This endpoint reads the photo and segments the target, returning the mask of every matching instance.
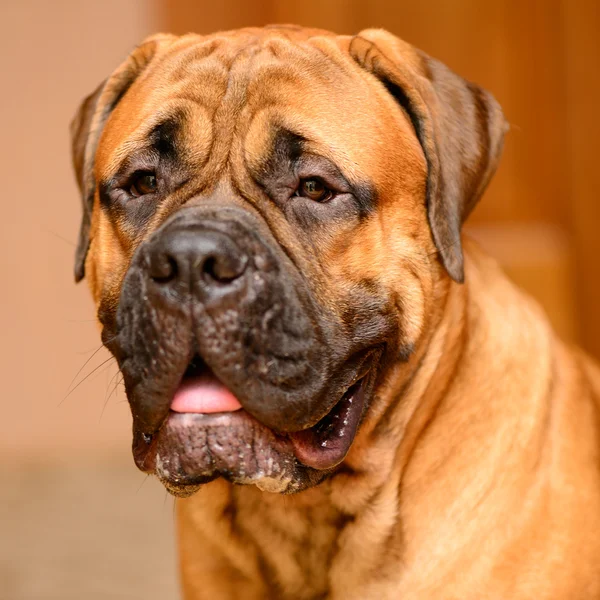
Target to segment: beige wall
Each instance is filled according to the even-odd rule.
[[[2,119],[0,139],[1,198],[0,231],[0,366],[2,414],[0,421],[0,458],[15,452],[26,455],[43,448],[46,454],[77,448],[83,450],[99,448],[129,453],[130,417],[122,394],[111,397],[100,420],[108,383],[116,367],[89,379],[59,406],[71,379],[93,350],[99,346],[99,334],[93,322],[94,313],[85,285],[75,286],[72,275],[74,246],[80,211],[78,194],[70,167],[68,124],[80,100],[95,88],[144,36],[157,30],[154,2],[139,0],[1,0],[0,5],[0,112]],[[89,366],[95,366],[108,356],[101,350]]]

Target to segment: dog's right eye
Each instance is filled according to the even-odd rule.
[[[302,179],[296,194],[298,196],[307,198],[317,202],[325,202],[333,197],[334,193],[328,188],[324,184],[320,179],[314,178],[310,178],[308,179]]]
[[[151,172],[139,172],[134,175],[130,183],[129,190],[130,195],[134,197],[138,197],[154,193],[157,189],[158,185],[155,173]]]

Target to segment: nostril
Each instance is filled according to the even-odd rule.
[[[198,282],[205,291],[229,285],[242,276],[246,270],[250,260],[248,256],[231,237],[219,231],[213,231],[198,227],[190,227],[185,229],[173,228],[164,232],[148,245],[146,264],[147,274],[154,282],[165,287],[177,286],[178,291],[183,291],[186,287],[191,290]]]
[[[217,254],[206,256],[202,266],[202,272],[211,279],[224,284],[229,283],[240,277],[245,271],[248,261],[247,256],[243,255]]]
[[[214,279],[218,279],[215,273],[216,258],[212,256],[207,258],[206,258],[202,266],[202,272],[208,275]]]
[[[157,255],[159,256],[154,255],[151,259],[149,273],[153,280],[159,283],[167,283],[178,277],[178,268],[177,261],[171,256],[167,254]]]

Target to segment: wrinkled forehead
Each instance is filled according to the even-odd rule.
[[[328,34],[311,36],[304,30],[267,30],[261,29],[204,37],[193,35],[177,38],[155,58],[127,92],[111,116],[103,133],[96,163],[105,175],[115,170],[129,152],[144,145],[155,129],[168,121],[178,123],[187,148],[200,162],[206,163],[208,153],[223,151],[237,139],[242,140],[246,162],[251,166],[262,161],[278,130],[292,131],[306,140],[310,149],[335,161],[352,176],[367,173],[376,180],[378,171],[384,176],[396,151],[423,163],[422,152],[408,118],[376,79],[357,65],[344,49],[339,37]]]

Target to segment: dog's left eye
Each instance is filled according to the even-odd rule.
[[[151,172],[140,172],[135,174],[131,181],[129,188],[129,193],[134,197],[139,197],[145,195],[154,193],[157,188],[157,179],[155,174]]]
[[[300,184],[296,192],[296,195],[310,199],[319,202],[325,202],[333,197],[333,191],[328,188],[318,179],[304,179],[300,181]]]

